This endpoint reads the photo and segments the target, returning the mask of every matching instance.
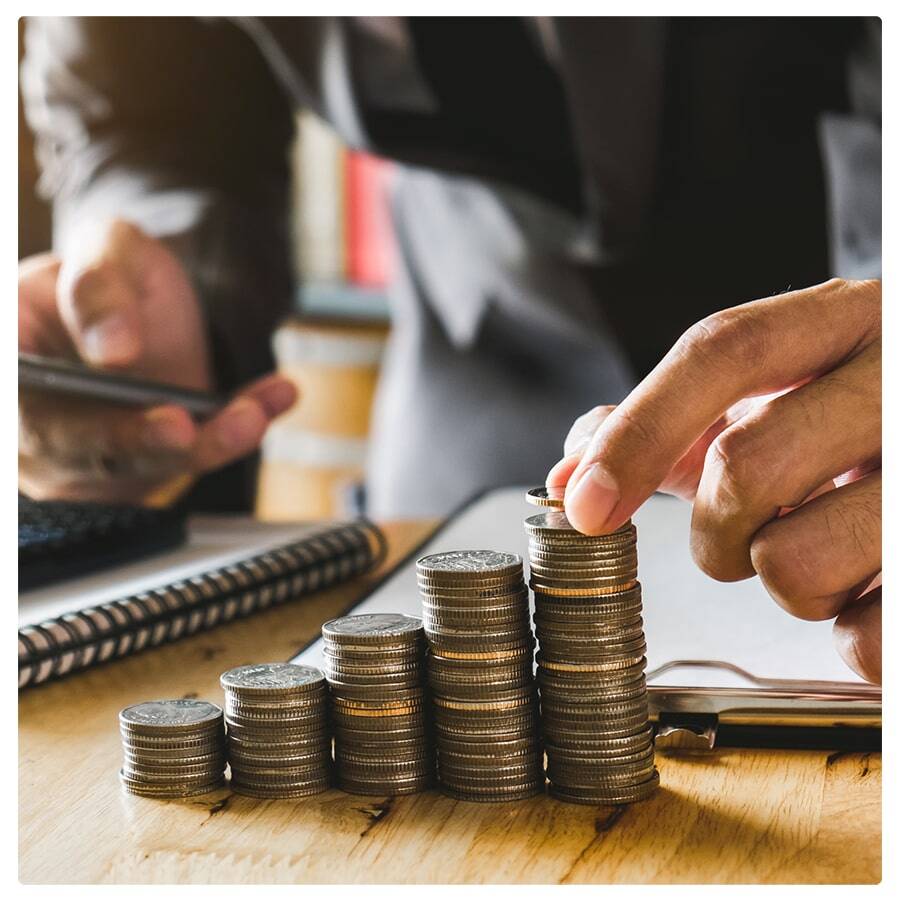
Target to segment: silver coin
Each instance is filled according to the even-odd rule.
[[[458,789],[445,785],[441,785],[441,792],[450,798],[466,802],[482,802],[489,803],[512,802],[529,798],[544,792],[545,785],[543,776],[533,782],[522,786],[514,786],[510,789],[496,788],[482,791]]]
[[[120,780],[123,787],[127,792],[134,795],[156,799],[176,799],[204,794],[216,791],[224,786],[224,777],[220,777],[205,784],[185,786],[179,785],[149,785],[134,781],[120,774]]]
[[[322,627],[323,636],[337,643],[347,642],[352,643],[353,640],[364,640],[368,643],[379,640],[400,637],[414,639],[422,633],[422,621],[418,618],[398,613],[375,613],[341,617],[326,622]]]
[[[220,684],[225,689],[239,690],[244,693],[258,692],[265,693],[288,691],[313,687],[321,684],[324,678],[323,673],[316,667],[278,662],[242,666],[229,670],[221,675]]]
[[[412,794],[422,792],[430,788],[433,782],[432,777],[425,777],[403,782],[387,782],[381,781],[361,782],[343,778],[339,778],[338,787],[347,793],[365,796],[390,796]]]
[[[282,786],[276,788],[264,785],[245,784],[240,782],[232,782],[232,788],[235,793],[256,799],[273,800],[284,800],[305,798],[323,792],[329,788],[330,784],[329,779],[321,779],[317,781],[290,788]]]
[[[217,752],[225,745],[224,731],[216,734],[214,738],[208,738],[198,741],[188,742],[148,744],[123,739],[123,751],[130,754],[139,755],[151,758],[176,758],[207,755]]]
[[[419,665],[425,653],[425,641],[417,639],[414,643],[401,647],[387,648],[382,644],[348,646],[325,643],[323,651],[327,664],[332,664],[350,667],[362,667],[383,666],[387,669],[414,666]]]
[[[207,701],[192,699],[176,699],[144,702],[127,707],[119,713],[120,725],[127,727],[136,726],[142,728],[179,730],[188,729],[192,726],[213,725],[220,721],[223,714],[221,707]]]
[[[617,537],[630,531],[634,527],[629,520],[609,535],[595,536],[585,535],[575,529],[568,520],[564,513],[557,510],[552,510],[527,517],[524,524],[527,532],[532,535],[547,532],[553,535],[557,532],[572,533],[588,541],[601,539],[605,537]]]
[[[656,771],[652,777],[639,784],[624,786],[612,786],[595,789],[585,788],[570,789],[558,787],[551,783],[549,787],[549,794],[558,799],[568,802],[593,805],[604,804],[621,804],[637,802],[648,799],[655,793],[659,785],[659,775]]]
[[[286,705],[282,707],[264,707],[234,703],[226,699],[226,719],[251,720],[257,720],[275,723],[282,721],[298,720],[293,723],[298,725],[300,721],[307,721],[326,716],[328,708],[328,701],[324,700],[313,705]]]
[[[516,554],[490,550],[459,550],[433,554],[420,558],[416,565],[418,573],[470,573],[515,574],[522,565],[522,559]]]
[[[611,544],[595,548],[583,548],[576,544],[563,548],[532,544],[529,548],[529,564],[556,565],[567,567],[589,567],[595,565],[606,565],[624,558],[637,558],[637,547],[636,542]]]
[[[191,754],[161,756],[157,754],[145,754],[139,751],[135,752],[126,747],[122,749],[124,763],[137,765],[143,767],[157,769],[192,766],[198,767],[205,766],[214,766],[225,760],[227,747],[223,744],[201,754],[191,752]]]
[[[468,604],[474,606],[504,603],[511,597],[518,597],[522,603],[526,602],[528,594],[524,579],[517,579],[515,583],[504,584],[476,583],[466,586],[443,585],[439,587],[420,583],[416,586],[422,599],[435,605]]]

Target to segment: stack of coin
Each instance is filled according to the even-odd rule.
[[[587,537],[574,529],[559,508],[527,518],[532,589],[535,597],[535,627],[539,644],[537,677],[540,690],[541,720],[551,794],[562,800],[584,803],[629,803],[648,798],[658,786],[644,672],[646,645],[643,632],[641,588],[637,578],[636,528],[629,522],[610,535]],[[562,506],[561,490],[554,496],[544,488],[529,493],[530,500],[544,506]]]
[[[327,687],[323,673],[315,667],[285,663],[262,663],[239,667],[223,673],[219,680],[226,697],[225,713],[228,732],[228,757],[231,770],[231,786],[236,793],[266,799],[292,799],[311,795],[325,790],[330,784],[331,739],[328,727]]]
[[[422,621],[415,617],[389,613],[348,616],[326,622],[322,629],[325,647],[326,673],[330,687],[332,719],[335,742],[335,764],[338,786],[349,793],[387,795],[414,793],[425,789],[433,783],[434,761],[428,725],[423,673],[425,643]]]
[[[124,708],[119,715],[120,730],[123,741],[124,763],[120,774],[123,786],[129,793],[156,798],[173,798],[205,793],[221,787],[224,781],[225,759],[225,737],[222,708],[212,703],[191,699],[179,699],[146,702]]]
[[[488,802],[523,799],[543,790],[544,780],[537,714],[537,696],[533,676],[534,640],[529,619],[529,602],[519,555],[486,550],[447,552],[424,557],[417,562],[418,585],[422,596],[426,635],[429,643],[428,666],[436,740],[438,776],[443,792],[458,799]]]

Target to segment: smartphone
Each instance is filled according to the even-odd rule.
[[[209,393],[91,368],[84,364],[19,352],[18,357],[18,371],[19,387],[104,401],[125,406],[146,407],[164,404],[175,404],[184,408],[198,419],[208,418],[217,412],[226,402],[225,398]]]

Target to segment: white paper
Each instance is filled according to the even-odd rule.
[[[789,615],[772,600],[757,578],[726,584],[712,580],[694,565],[688,546],[691,509],[689,504],[668,496],[654,495],[633,518],[638,530],[639,576],[642,586],[649,676],[663,665],[681,660],[723,661],[764,679],[863,683],[842,661],[831,643],[832,622],[804,622]],[[524,502],[525,488],[517,487],[494,490],[464,511],[425,546],[419,555],[456,549],[493,549],[518,553],[527,561],[527,539],[522,523],[527,516],[539,511]],[[413,559],[354,609],[353,613],[394,611],[421,616]],[[681,666],[647,679],[653,684],[705,687],[747,687],[749,682],[736,673],[722,668]],[[320,641],[296,657],[298,661],[321,666],[323,661]]]

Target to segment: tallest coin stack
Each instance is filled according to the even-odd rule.
[[[526,519],[536,630],[539,646],[537,673],[550,794],[559,799],[579,803],[630,803],[648,798],[658,786],[644,672],[646,645],[643,632],[641,588],[637,578],[636,528],[629,522],[610,535],[588,536],[573,529],[561,509],[562,497],[547,489],[535,489],[528,494],[529,501],[552,509]]]

